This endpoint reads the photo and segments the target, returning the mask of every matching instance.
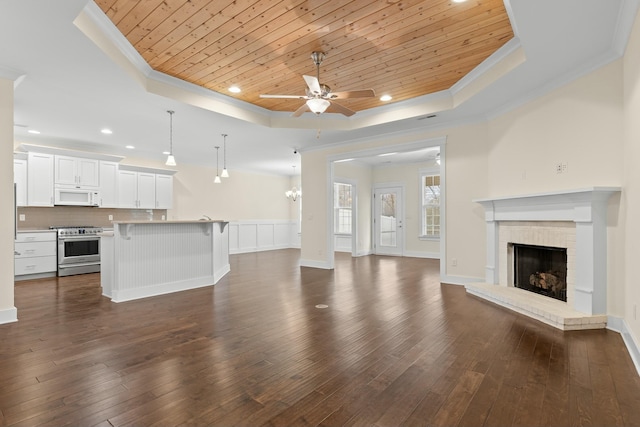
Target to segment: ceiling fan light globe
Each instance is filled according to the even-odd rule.
[[[330,102],[324,99],[318,98],[314,98],[306,101],[306,103],[309,108],[312,112],[316,114],[320,114],[326,111],[330,104]]]

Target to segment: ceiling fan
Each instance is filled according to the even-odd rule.
[[[370,89],[350,91],[332,92],[330,87],[319,82],[320,66],[326,55],[323,52],[315,51],[310,55],[316,66],[316,77],[305,75],[303,77],[307,85],[306,91],[306,95],[273,95],[261,94],[259,98],[298,99],[304,99],[307,101],[293,113],[293,117],[298,117],[305,112],[312,112],[318,115],[326,111],[340,113],[346,116],[352,116],[356,112],[339,104],[333,100],[338,99],[375,97],[375,91]]]

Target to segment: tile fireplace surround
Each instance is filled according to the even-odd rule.
[[[546,323],[563,330],[605,328],[607,319],[606,312],[607,223],[606,218],[608,200],[610,196],[621,191],[620,187],[593,187],[586,189],[490,199],[473,200],[484,207],[487,233],[487,259],[485,283],[474,283],[465,285],[467,292]],[[513,243],[567,248],[567,303],[515,287],[513,275]]]

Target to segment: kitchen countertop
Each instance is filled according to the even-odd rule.
[[[55,234],[56,230],[48,229],[49,228],[45,229],[19,229],[18,228],[17,233],[35,233],[54,232]]]
[[[203,219],[205,220],[150,220],[152,221],[146,220],[141,220],[119,221],[113,221],[113,224],[169,224],[192,223],[224,223],[230,221],[224,220],[209,220]]]

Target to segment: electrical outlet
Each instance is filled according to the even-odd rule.
[[[108,215],[108,220],[111,221],[113,220],[113,215]]]
[[[26,215],[24,214],[20,214],[19,217],[19,221],[26,221]]]
[[[163,221],[166,219],[165,215],[162,215],[161,217],[161,221],[162,219]]]
[[[557,174],[561,174],[563,172],[562,163],[556,163],[555,166],[555,170]]]
[[[455,267],[456,267],[458,262],[457,263],[457,258],[452,258],[451,263],[452,266]]]

